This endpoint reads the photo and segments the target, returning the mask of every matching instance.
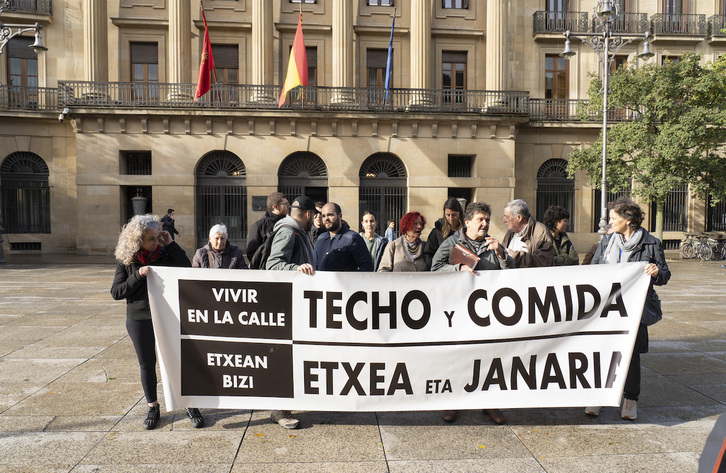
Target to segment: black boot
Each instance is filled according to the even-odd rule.
[[[204,424],[204,420],[201,414],[197,408],[187,408],[187,415],[190,419],[191,424],[195,428],[201,428]]]
[[[151,430],[155,429],[160,418],[160,411],[158,403],[156,406],[149,406],[146,418],[143,423],[143,428],[147,430]]]

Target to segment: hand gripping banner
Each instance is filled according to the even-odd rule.
[[[167,409],[187,407],[343,411],[383,411],[542,407],[611,406],[619,405],[650,278],[644,272],[644,263],[485,271],[476,276],[469,273],[351,273],[317,272],[313,277],[296,272],[154,267],[147,279]]]

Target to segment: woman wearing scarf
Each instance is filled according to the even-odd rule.
[[[592,264],[614,264],[628,262],[648,262],[644,272],[652,277],[646,298],[657,302],[658,298],[653,288],[654,285],[665,285],[671,276],[660,241],[640,226],[645,216],[638,205],[628,198],[622,197],[610,205],[609,224],[613,232],[602,239],[593,257]],[[637,402],[640,393],[641,377],[640,354],[648,352],[648,336],[647,327],[641,320],[635,342],[634,349],[624,387],[624,400],[621,415],[622,419],[633,420],[637,419]],[[587,407],[585,411],[587,415],[598,416],[600,407]]]
[[[203,268],[242,269],[249,269],[244,260],[242,251],[236,246],[229,243],[228,238],[228,232],[226,226],[222,224],[217,224],[210,229],[209,236],[209,242],[205,245],[197,250],[193,258],[192,267]]]
[[[425,241],[421,240],[420,235],[426,223],[426,219],[418,212],[410,212],[401,217],[400,226],[402,236],[388,244],[385,249],[383,257],[378,269],[379,272],[413,272],[428,271],[431,263],[427,263],[424,257],[423,252]]]
[[[140,368],[142,386],[148,406],[148,412],[143,424],[143,429],[152,430],[157,426],[160,416],[156,390],[157,386],[155,340],[150,309],[146,278],[152,266],[190,267],[191,265],[185,253],[166,231],[162,231],[161,220],[157,215],[135,215],[122,229],[115,252],[117,267],[111,290],[114,300],[127,299],[126,327],[135,349]],[[197,408],[188,408],[187,413],[193,426],[197,428],[203,426],[203,419]]]

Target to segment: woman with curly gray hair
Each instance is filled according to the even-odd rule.
[[[160,413],[156,390],[157,386],[155,340],[150,309],[146,278],[150,270],[150,266],[165,266],[190,267],[191,264],[184,251],[172,238],[168,231],[163,231],[160,217],[148,214],[134,216],[121,230],[115,252],[117,267],[111,290],[112,297],[116,300],[126,299],[127,303],[126,316],[126,327],[135,349],[140,367],[141,381],[148,407],[147,415],[143,423],[143,429],[150,430],[155,429],[160,417]],[[187,413],[194,427],[202,427],[203,419],[197,408],[188,408]]]

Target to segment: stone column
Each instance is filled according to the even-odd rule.
[[[84,18],[84,29],[83,33],[84,41],[84,80],[91,82],[108,82],[108,42],[107,19],[107,5],[106,0],[84,0],[83,4]],[[93,84],[88,92],[83,97],[91,100],[99,100],[107,97],[105,84]]]
[[[333,18],[332,31],[332,61],[333,65],[332,76],[332,86],[338,88],[352,88],[354,84],[353,81],[353,6],[351,0],[335,0],[332,5],[332,14]],[[353,101],[351,90],[336,90],[331,100],[331,103],[349,103]]]
[[[508,20],[507,15],[507,8],[504,1],[488,1],[486,15],[486,63],[485,86],[486,90],[491,91],[502,91],[508,88],[506,76],[507,66],[507,24]]]
[[[410,87],[413,89],[431,89],[431,30],[432,0],[411,0],[410,55],[410,76],[411,80]],[[413,93],[409,105],[425,105],[431,102],[430,98],[421,93]]]
[[[169,53],[168,57],[169,71],[168,82],[172,84],[192,84],[191,75],[191,12],[189,0],[169,0],[169,42],[168,49]],[[185,93],[180,87],[176,90],[172,89],[169,94],[169,100],[176,100],[189,97],[190,93]]]
[[[251,100],[257,102],[275,102],[272,92],[265,87],[273,85],[273,27],[272,3],[268,0],[252,0],[251,4],[252,16],[252,75],[251,80],[253,85],[261,87],[253,94]]]

